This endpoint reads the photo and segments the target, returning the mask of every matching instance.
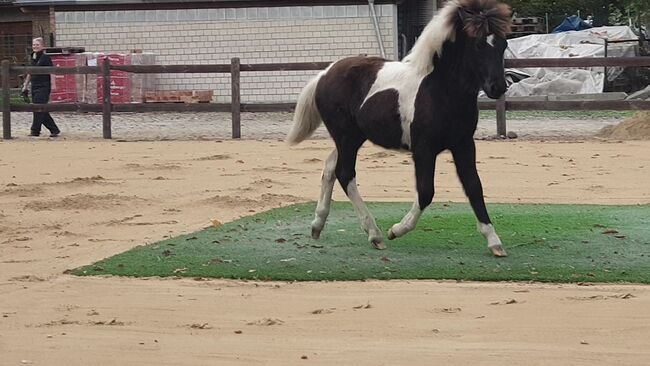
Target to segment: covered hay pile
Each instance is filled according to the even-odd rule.
[[[605,127],[598,132],[596,136],[599,137],[608,139],[629,140],[650,140],[650,111],[641,111],[643,112],[638,112],[631,118],[625,120],[619,124]]]

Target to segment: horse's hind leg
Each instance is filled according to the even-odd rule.
[[[329,213],[333,188],[336,177],[335,172],[338,154],[336,149],[333,151],[326,160],[321,179],[321,190],[317,206],[315,212],[315,216],[311,226],[312,229],[311,234],[314,239],[318,239],[324,226]]]
[[[356,182],[356,173],[355,169],[357,154],[358,150],[365,140],[365,138],[348,138],[339,140],[337,142],[338,157],[336,167],[336,176],[343,189],[353,205],[363,229],[368,235],[369,242],[377,249],[386,249],[383,240],[383,235],[377,226],[374,218],[367,208],[358,190]]]

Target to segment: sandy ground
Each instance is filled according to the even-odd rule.
[[[174,141],[136,142],[30,139],[0,141],[0,365],[295,365],[468,365],[643,365],[650,361],[650,287],[635,285],[572,285],[414,281],[307,283],[278,283],[191,279],[76,278],[63,272],[137,246],[206,227],[212,218],[226,221],[282,205],[316,199],[322,165],[333,145],[327,140],[310,140],[292,149],[277,141]],[[521,141],[478,141],[479,166],[488,202],[649,204],[648,171],[650,167],[650,141],[610,142],[595,141],[549,142]],[[368,201],[410,201],[414,197],[412,165],[407,154],[383,151],[371,146],[363,149],[358,164],[360,191]],[[448,154],[438,157],[436,201],[465,201]],[[336,187],[334,199],[345,200],[340,188]]]

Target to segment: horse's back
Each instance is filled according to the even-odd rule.
[[[333,112],[345,112],[353,116],[358,110],[376,79],[378,71],[382,68],[386,60],[378,57],[355,56],[346,58],[338,61],[332,65],[324,75],[320,78],[316,92],[316,101],[319,111],[324,117]]]

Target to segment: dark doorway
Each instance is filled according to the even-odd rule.
[[[29,57],[31,51],[32,31],[32,22],[7,22],[5,23],[0,23],[0,60],[9,59],[12,65],[28,65]],[[15,76],[11,76],[10,83],[11,88],[20,86],[20,80]]]
[[[437,8],[439,8],[444,0],[405,0],[398,3],[398,53],[399,59],[402,59],[410,50],[424,28],[432,18]]]

